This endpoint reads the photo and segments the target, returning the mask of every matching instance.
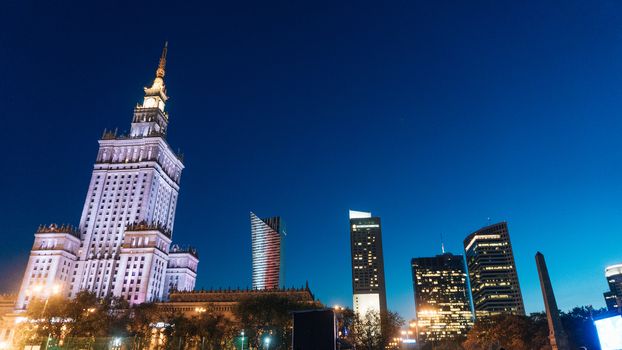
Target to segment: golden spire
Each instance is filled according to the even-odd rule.
[[[166,59],[168,42],[167,40],[162,51],[162,54],[160,59],[158,68],[156,72],[156,77],[159,78],[163,78],[165,75],[165,71]]]
[[[158,67],[156,71],[156,76],[150,88],[145,87],[145,96],[158,96],[164,103],[168,98],[166,95],[166,90],[164,82],[165,70],[167,52],[168,42],[165,42],[159,62]],[[149,103],[150,106],[153,103]],[[160,108],[163,110],[163,107]]]

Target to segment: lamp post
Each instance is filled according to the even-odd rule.
[[[241,350],[244,350],[244,337],[245,333],[243,329],[241,332]]]
[[[414,321],[410,323],[410,329],[414,329],[415,337],[415,338],[418,344],[419,340],[419,334],[418,321]]]
[[[269,350],[269,347],[271,339],[270,336],[267,336],[264,340],[265,345],[266,345],[265,349],[268,350]]]
[[[44,291],[44,287],[41,285],[35,285],[32,289],[33,295],[40,296],[44,296],[45,298],[44,306],[43,306],[41,314],[41,318],[45,317],[45,313],[49,300],[50,296],[53,295],[59,294],[60,290],[60,286],[58,284],[54,284],[50,291]],[[51,336],[51,332],[49,332],[47,337],[45,346],[44,350],[48,350],[49,342]]]

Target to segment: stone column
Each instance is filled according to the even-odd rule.
[[[545,260],[543,254],[538,251],[535,257],[537,267],[547,316],[549,331],[549,339],[552,350],[570,350],[566,334],[561,323],[559,313],[549,275]]]

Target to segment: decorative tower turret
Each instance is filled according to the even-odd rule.
[[[134,117],[132,123],[130,137],[160,136],[165,137],[168,124],[168,115],[165,111],[165,104],[168,99],[164,82],[167,48],[167,42],[163,50],[152,86],[144,88],[145,95],[142,105],[137,105],[134,111]]]

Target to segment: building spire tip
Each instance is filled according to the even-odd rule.
[[[160,78],[164,78],[165,74],[166,59],[168,47],[168,41],[165,41],[165,42],[160,59],[157,71],[156,72],[156,77]]]

